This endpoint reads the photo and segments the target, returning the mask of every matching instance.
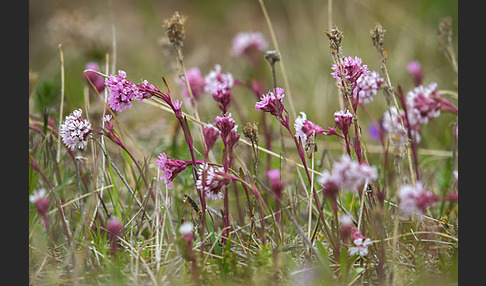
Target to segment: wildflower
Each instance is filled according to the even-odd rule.
[[[407,92],[407,99],[406,97],[407,105],[410,110],[414,109],[419,112],[410,113],[415,117],[418,122],[422,123],[427,124],[429,119],[438,117],[440,114],[440,110],[442,106],[442,102],[440,100],[440,96],[436,90],[437,83],[432,83],[427,86],[420,85],[416,87],[411,91]]]
[[[50,205],[50,200],[47,198],[45,198],[46,194],[46,190],[42,188],[33,193],[33,194],[29,196],[29,199],[31,203],[35,204],[37,212],[38,212],[41,219],[47,231],[48,227],[48,212],[47,212]]]
[[[166,153],[160,153],[156,162],[159,167],[163,173],[163,175],[160,179],[164,181],[169,189],[173,188],[172,180],[190,164],[186,162],[178,159],[168,159]]]
[[[81,108],[73,111],[70,115],[66,116],[64,123],[61,124],[60,129],[60,135],[64,144],[71,150],[74,151],[75,148],[82,150],[87,147],[87,140],[88,136],[91,132],[91,124],[88,120],[81,118],[82,112]]]
[[[87,71],[83,74],[83,78],[91,85],[92,84],[96,90],[100,93],[104,90],[105,86],[104,80],[103,76],[100,75],[92,71]],[[98,71],[100,70],[99,65],[95,62],[89,62],[85,67],[86,70],[91,70]]]
[[[285,95],[283,88],[276,87],[273,91],[269,91],[268,93],[261,96],[260,101],[255,104],[255,109],[264,111],[269,113],[273,115],[286,127],[288,127],[289,118],[287,114],[284,119],[283,113],[285,109],[282,101]]]
[[[352,191],[359,187],[360,185],[377,179],[377,172],[376,167],[367,165],[366,163],[360,163],[351,159],[348,155],[342,155],[339,161],[334,163],[332,171],[332,176],[341,189],[344,189]]]
[[[114,216],[109,219],[107,226],[107,228],[111,243],[111,254],[115,254],[116,253],[117,241],[120,236],[122,232],[123,226],[121,222],[119,221],[117,217]]]
[[[422,84],[423,75],[420,64],[418,61],[412,61],[407,64],[407,70],[412,76],[414,80],[416,86],[418,86]]]
[[[211,88],[210,92],[213,98],[217,103],[218,107],[222,110],[223,114],[226,114],[229,108],[231,101],[231,89],[227,87],[229,86],[227,82],[221,82],[223,83],[218,83]]]
[[[229,180],[222,175],[225,173],[223,167],[219,167],[209,166],[206,162],[198,166],[197,171],[198,178],[196,181],[196,188],[209,198],[213,200],[221,200],[223,197],[223,192],[221,191],[223,187],[229,185]]]
[[[195,101],[196,102],[201,98],[204,93],[204,89],[206,84],[205,81],[204,77],[202,77],[201,72],[198,67],[194,67],[192,68],[187,70],[186,72],[187,80],[191,89],[191,91]],[[190,99],[190,95],[186,85],[185,79],[181,78],[179,83],[183,86],[183,88],[182,93],[185,98]]]
[[[236,34],[232,41],[232,45],[231,54],[235,56],[242,55],[255,65],[261,60],[260,53],[267,49],[268,44],[264,37],[262,33],[256,32],[241,32]]]
[[[353,219],[350,214],[344,213],[343,214],[339,216],[340,228],[341,226],[340,230],[342,239],[345,243],[350,239],[352,231],[353,231]]]
[[[398,111],[395,106],[391,106],[389,110],[385,111],[383,118],[382,125],[384,132],[389,134],[394,141],[401,145],[405,144],[408,140],[408,134],[403,134],[401,122],[402,119],[405,125],[407,118],[403,110]],[[420,128],[420,122],[418,122],[418,115],[412,115],[418,111],[418,110],[413,109],[409,110],[408,123],[410,126],[411,133],[413,140],[417,143],[421,142],[421,137],[419,132]]]
[[[356,246],[348,248],[348,253],[352,256],[357,254],[360,256],[366,256],[368,253],[368,246],[369,246],[373,244],[370,239],[363,236],[357,229],[353,227],[353,232],[354,230],[353,237],[353,244]]]
[[[221,132],[220,133],[221,137],[224,144],[226,146],[231,150],[238,141],[240,136],[236,133],[238,126],[239,125],[236,125],[231,113],[227,114],[229,115],[217,116],[215,120],[217,129]]]
[[[438,198],[432,191],[425,189],[420,181],[417,181],[415,186],[410,185],[406,184],[400,187],[397,194],[399,199],[399,209],[401,213],[405,216],[409,216],[413,213],[423,214],[430,206],[438,200]]]
[[[210,123],[203,127],[203,135],[205,142],[204,150],[206,155],[212,148],[217,138],[221,133],[214,125]]]
[[[362,66],[362,60],[358,57],[353,58],[351,57],[347,57],[345,58],[340,58],[339,63],[337,64],[333,64],[331,68],[335,71],[331,75],[337,80],[336,83],[339,88],[343,88],[345,83],[351,90],[354,97],[356,97],[358,90],[357,80],[363,75],[371,74],[366,64]],[[340,73],[342,68],[342,74]]]
[[[300,114],[296,119],[294,123],[294,127],[296,131],[295,133],[295,137],[301,141],[303,147],[305,148],[306,143],[309,136],[314,133],[316,135],[325,131],[322,127],[306,119],[306,115],[304,112],[300,112]]]
[[[187,17],[183,15],[182,16],[176,11],[175,11],[171,18],[164,21],[165,32],[166,32],[170,42],[176,47],[181,47],[183,46],[183,42],[185,38],[185,32],[184,25],[187,19]]]
[[[357,83],[358,93],[353,95],[356,101],[358,94],[359,96],[359,102],[369,103],[373,100],[373,96],[377,94],[377,91],[382,87],[380,86],[384,83],[384,79],[375,71],[373,71],[369,74],[364,74],[359,77],[356,82]]]
[[[109,88],[108,103],[109,107],[114,111],[121,112],[129,108],[131,109],[132,107],[131,101],[138,99],[142,99],[143,97],[138,87],[130,81],[126,79],[126,72],[122,70],[118,70],[118,75],[109,75],[107,79],[105,79],[105,85]]]
[[[347,136],[349,128],[351,124],[353,119],[353,115],[346,109],[342,110],[339,110],[334,113],[335,122],[335,126],[340,129],[343,133],[345,137]]]
[[[227,73],[225,74],[221,72],[221,66],[217,63],[212,70],[205,76],[204,81],[205,79],[205,84],[204,91],[210,93],[217,88],[218,85],[226,83],[226,87],[224,87],[230,89],[234,86],[234,81],[233,77],[231,73]]]
[[[192,222],[186,222],[182,223],[179,229],[179,233],[181,234],[184,239],[184,240],[192,242],[194,238],[193,231],[194,227]]]
[[[279,202],[282,196],[282,192],[284,185],[284,184],[280,179],[280,170],[276,169],[273,169],[266,172],[267,176],[271,181],[271,189],[276,200]]]
[[[337,197],[339,190],[340,186],[339,184],[329,171],[325,170],[317,179],[317,181],[323,188],[323,193],[326,198],[334,202]]]

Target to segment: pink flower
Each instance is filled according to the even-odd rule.
[[[223,83],[218,83],[211,88],[210,92],[213,98],[217,103],[219,107],[222,111],[225,115],[229,108],[231,101],[231,89],[227,87],[229,86],[227,82],[221,82]]]
[[[346,109],[345,110],[341,110],[337,111],[334,113],[335,123],[335,127],[339,128],[343,133],[345,137],[346,135],[347,137],[348,130],[351,124],[353,119],[353,115]]]
[[[427,86],[422,85],[415,87],[412,91],[408,91],[406,100],[409,110],[415,109],[417,111],[411,114],[416,117],[415,120],[421,123],[427,124],[429,119],[438,117],[440,115],[440,111],[442,104],[439,93],[436,91],[437,83],[432,83]]]
[[[87,147],[87,142],[88,136],[91,132],[91,124],[88,120],[81,118],[82,112],[81,108],[74,111],[69,115],[65,117],[65,121],[61,124],[60,129],[60,135],[64,144],[71,150],[74,151],[75,148],[82,150]]]
[[[407,64],[407,70],[412,76],[414,80],[416,86],[418,86],[422,84],[423,75],[420,64],[418,61],[413,61]]]
[[[216,122],[216,127],[220,132],[221,137],[224,145],[228,147],[231,150],[238,141],[240,136],[236,133],[237,131],[238,125],[236,125],[231,113],[227,114],[229,115],[217,116],[215,120]]]
[[[33,193],[33,194],[29,196],[30,203],[34,203],[38,212],[41,217],[45,217],[47,215],[47,211],[50,204],[50,200],[46,198],[45,199],[46,194],[46,190],[42,188]]]
[[[335,71],[331,75],[337,80],[336,85],[340,88],[344,88],[344,83],[346,80],[346,85],[351,88],[353,96],[357,97],[356,96],[358,91],[357,86],[357,82],[360,76],[367,75],[371,72],[368,69],[367,65],[361,66],[362,62],[361,58],[355,57],[354,59],[351,57],[347,57],[345,58],[341,58],[338,64],[333,64],[331,68]],[[341,75],[341,68],[343,73]]]
[[[402,129],[401,120],[402,119],[405,125],[405,130],[407,130],[406,119],[405,112],[402,110],[398,111],[395,106],[391,106],[389,110],[385,111],[383,118],[382,126],[385,133],[388,133],[391,137],[392,141],[396,142],[400,145],[406,144],[404,143],[408,141],[408,135],[403,133]],[[418,120],[419,117],[418,110],[412,109],[407,112],[409,112],[408,121],[410,125],[412,137],[417,144],[421,141],[420,130],[420,123]]]
[[[192,244],[194,237],[193,231],[194,227],[192,222],[186,222],[182,223],[179,229],[179,233],[181,234],[183,239],[187,242]]]
[[[334,201],[337,197],[339,191],[340,185],[340,183],[333,177],[329,171],[325,170],[317,179],[317,181],[323,188],[323,193],[326,198],[332,201]]]
[[[270,179],[271,183],[271,189],[274,196],[277,201],[281,201],[280,200],[282,196],[282,192],[284,185],[284,184],[280,179],[280,170],[276,169],[272,169],[272,170],[267,171],[267,177]]]
[[[403,216],[409,216],[414,213],[422,214],[434,203],[439,199],[432,191],[425,189],[420,181],[417,181],[415,186],[410,185],[406,184],[400,187],[397,194],[399,199],[399,209]]]
[[[242,55],[246,58],[254,65],[258,64],[262,58],[261,54],[268,46],[268,44],[264,37],[262,33],[256,32],[240,32],[233,38],[232,43],[232,47],[231,54],[234,56]]]
[[[380,86],[384,83],[384,79],[375,71],[373,71],[369,74],[364,74],[360,76],[357,80],[357,85],[359,98],[359,102],[368,103],[373,101],[373,96],[377,94],[377,91],[382,87]],[[357,98],[356,94],[354,94],[354,98]]]
[[[212,200],[220,200],[223,198],[223,194],[221,190],[223,187],[229,185],[230,181],[222,175],[226,174],[225,173],[223,168],[219,167],[210,166],[206,163],[202,163],[204,164],[199,165],[197,169],[198,178],[196,181],[196,188]]]
[[[283,88],[276,87],[273,91],[269,91],[268,93],[261,96],[260,101],[255,104],[255,109],[264,111],[268,112],[276,117],[284,126],[288,128],[289,122],[289,118],[287,114],[284,119],[283,113],[285,109],[282,101],[285,95]]]
[[[206,85],[204,77],[203,78],[200,71],[198,67],[194,67],[192,68],[187,70],[186,73],[187,79],[189,83],[194,99],[196,102],[201,98],[205,91],[205,85]],[[181,78],[179,83],[183,87],[182,94],[183,94],[185,98],[190,99],[189,90],[188,92],[185,80],[185,79]]]
[[[164,181],[169,189],[173,188],[172,180],[190,164],[186,162],[178,159],[168,159],[166,153],[160,153],[156,162],[156,166],[157,164],[163,173],[162,177],[160,179]]]
[[[120,112],[132,107],[131,101],[137,99],[142,100],[143,96],[136,85],[126,79],[126,74],[123,70],[119,70],[117,75],[109,75],[107,79],[105,79],[105,84],[109,90],[108,100],[108,104],[111,109],[115,111]]]
[[[333,187],[350,191],[354,191],[363,184],[377,179],[377,172],[376,167],[364,163],[360,163],[351,159],[348,155],[342,155],[339,161],[334,163],[332,170],[332,174],[326,171],[318,180],[325,189]]]
[[[114,239],[115,239],[120,236],[122,231],[123,227],[122,223],[119,221],[117,217],[113,216],[109,219],[107,226],[108,233],[109,233],[111,238]]]
[[[301,140],[303,148],[304,147],[305,148],[306,143],[309,136],[313,133],[316,135],[325,131],[322,127],[306,119],[306,115],[304,112],[300,112],[300,114],[296,119],[294,123],[294,127],[296,131],[295,134],[296,138]]]
[[[354,247],[350,247],[348,250],[349,255],[354,256],[352,255],[366,256],[368,253],[368,246],[372,245],[373,244],[369,238],[358,238],[353,240]]]
[[[214,68],[214,70],[211,70],[208,75],[205,76],[205,84],[204,91],[210,93],[217,88],[218,85],[221,84],[226,83],[226,88],[230,89],[234,86],[234,81],[233,77],[231,73],[227,73],[225,74],[221,72],[221,66],[217,63]]]
[[[206,155],[210,150],[211,150],[217,138],[221,133],[215,126],[211,124],[207,124],[207,125],[203,127],[203,135],[205,142],[205,146],[204,146]]]
[[[105,85],[103,76],[91,71],[86,71],[87,72],[83,73],[83,78],[88,82],[90,87],[92,83],[94,87],[100,94],[103,90],[104,92]],[[99,65],[95,62],[89,62],[85,67],[86,70],[88,69],[96,71],[100,71]]]

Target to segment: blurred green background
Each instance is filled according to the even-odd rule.
[[[269,31],[258,0],[225,1],[221,0],[203,1],[192,0],[166,1],[73,1],[48,0],[44,1],[29,1],[29,45],[30,111],[36,113],[46,110],[57,122],[60,102],[61,65],[58,45],[62,43],[65,65],[65,96],[64,117],[73,110],[84,106],[84,84],[82,73],[86,64],[91,61],[98,62],[105,73],[106,54],[109,54],[109,66],[116,60],[116,70],[123,69],[132,81],[137,82],[142,78],[162,87],[162,76],[168,80],[174,98],[182,98],[177,81],[175,56],[166,44],[163,23],[176,11],[188,17],[185,27],[186,35],[183,50],[186,69],[197,65],[205,76],[216,64],[221,64],[223,72],[231,72],[235,78],[244,81],[249,80],[250,76],[260,74],[271,85],[270,69],[264,62],[256,72],[242,58],[232,57],[229,53],[233,36],[240,31],[258,31],[263,33],[273,49]],[[458,1],[430,0],[416,1],[402,0],[386,1],[364,0],[332,1],[332,23],[337,25],[344,34],[343,45],[343,56],[360,56],[371,70],[380,70],[379,58],[369,36],[369,30],[379,21],[386,30],[385,47],[388,51],[388,68],[393,86],[401,85],[405,92],[413,88],[413,81],[406,69],[406,63],[419,60],[425,75],[424,84],[437,81],[439,90],[457,90],[457,76],[438,45],[437,30],[440,19],[447,17],[452,18],[454,47],[457,54]],[[325,127],[333,124],[333,112],[338,109],[337,92],[331,73],[332,59],[329,50],[329,41],[323,31],[328,28],[328,1],[307,0],[301,1],[266,0],[265,4],[274,29],[284,63],[297,113],[304,110],[311,120]],[[160,135],[160,123],[170,116],[151,106],[135,104],[133,111],[120,114],[121,119],[142,139]],[[423,136],[423,146],[432,148],[447,149],[450,144],[450,123],[454,116],[445,113],[442,119],[433,120],[423,129],[432,136]],[[234,93],[249,119],[259,120],[258,112],[254,110],[255,96],[243,89],[236,89]],[[208,122],[220,113],[211,97],[206,95],[201,103],[201,120]],[[375,117],[380,118],[386,105],[382,92],[368,107]],[[277,68],[278,85],[284,86],[281,71]],[[116,57],[113,53],[113,38],[116,44]],[[457,99],[444,95],[456,104]],[[366,116],[360,116],[366,122]]]

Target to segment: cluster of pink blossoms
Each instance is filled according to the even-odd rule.
[[[398,191],[399,205],[399,209],[403,216],[409,216],[413,214],[423,214],[431,205],[440,199],[431,191],[424,188],[422,183],[419,180],[414,186],[406,184],[401,186]]]
[[[82,150],[87,147],[87,142],[88,136],[91,132],[91,124],[88,120],[81,118],[82,112],[81,108],[73,111],[70,115],[66,116],[65,120],[60,126],[60,135],[64,144],[72,151],[76,148]]]
[[[357,229],[353,227],[353,235],[352,239],[354,246],[355,247],[351,247],[348,249],[348,253],[352,256],[354,255],[365,256],[368,254],[368,247],[372,245],[373,244],[369,238],[367,238],[360,233]]]
[[[165,153],[160,153],[156,162],[159,167],[163,173],[161,178],[165,183],[169,189],[173,188],[172,180],[181,172],[187,168],[190,164],[190,163],[177,159],[169,159]]]
[[[196,188],[202,192],[207,197],[213,200],[221,200],[223,197],[222,188],[229,185],[230,181],[224,177],[225,172],[223,168],[215,166],[210,166],[206,163],[202,163],[204,164],[199,165],[197,169],[198,178],[196,182]]]
[[[326,196],[332,199],[337,197],[337,193],[340,189],[354,192],[359,187],[363,184],[377,179],[377,172],[376,167],[364,163],[360,163],[351,159],[348,155],[345,154],[341,156],[340,161],[334,163],[332,170],[332,172],[325,170],[317,180],[322,185],[325,196]]]
[[[261,53],[268,48],[268,44],[264,37],[262,33],[256,32],[241,32],[236,34],[232,41],[231,55],[236,56],[242,56],[255,66],[262,60]]]
[[[301,142],[304,149],[309,136],[312,134],[316,135],[325,132],[325,130],[320,126],[308,120],[305,112],[300,112],[300,115],[295,119],[294,126],[296,133],[295,131],[295,136],[298,140],[302,141]]]
[[[105,85],[108,86],[109,90],[108,104],[111,109],[118,112],[121,112],[129,108],[131,109],[133,106],[131,102],[134,100],[142,101],[143,96],[136,84],[133,83],[126,79],[126,72],[122,70],[118,70],[118,75],[109,75],[107,79],[105,79]]]

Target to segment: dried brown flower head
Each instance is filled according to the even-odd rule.
[[[243,127],[242,129],[244,134],[252,143],[253,144],[257,144],[259,140],[258,133],[258,126],[257,122],[247,122]]]
[[[185,34],[184,23],[186,22],[187,18],[186,16],[182,15],[179,14],[178,11],[175,11],[171,18],[164,21],[164,27],[170,42],[175,46],[177,47],[181,47],[183,46],[183,42],[185,38]]]
[[[370,35],[373,45],[374,45],[381,56],[383,61],[386,61],[387,57],[387,53],[385,49],[383,47],[384,42],[384,38],[386,31],[387,30],[383,29],[380,23],[377,23],[373,29],[370,29]]]
[[[280,61],[281,59],[280,55],[277,51],[273,50],[267,50],[265,54],[265,60],[272,66],[276,63]]]
[[[343,34],[336,25],[331,29],[326,29],[325,32],[330,41],[330,50],[332,55],[341,58],[342,56],[342,48],[341,43],[343,38]]]

